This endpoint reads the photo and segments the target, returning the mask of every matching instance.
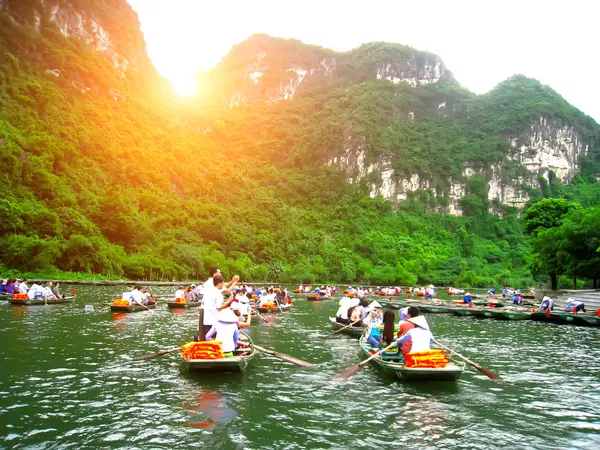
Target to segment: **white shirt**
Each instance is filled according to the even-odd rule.
[[[221,345],[223,352],[232,352],[235,350],[234,333],[238,330],[238,326],[237,322],[229,323],[217,321],[213,326],[207,335],[213,334],[216,330],[216,340],[222,341]],[[211,339],[214,339],[214,336],[211,336]]]
[[[23,293],[28,293],[29,288],[25,282],[23,282],[18,285],[19,293],[25,294]]]
[[[274,303],[276,295],[273,293],[274,294],[269,294],[261,296],[260,301],[260,306],[262,307],[266,302],[270,302]]]
[[[400,343],[402,343],[410,337],[412,341],[410,352],[419,352],[427,350],[430,350],[430,343],[433,338],[433,336],[430,331],[420,327],[416,327],[411,329],[397,341]]]
[[[211,287],[207,287],[205,288],[203,301],[204,307],[203,325],[213,325],[217,322],[216,317],[217,312],[217,308],[221,307],[223,303],[223,297],[220,290],[213,286]]]
[[[30,299],[34,299],[37,292],[41,290],[41,287],[38,285],[34,283],[30,289],[28,293],[28,298]]]
[[[46,297],[55,297],[50,287],[45,287],[43,290],[43,296]]]
[[[339,307],[337,312],[336,313],[336,317],[338,317],[347,321],[348,317],[347,315],[349,307],[344,305]]]
[[[185,294],[184,290],[180,289],[178,289],[175,293],[175,298],[185,298]]]
[[[121,298],[125,300],[131,300],[132,294],[131,296],[131,292],[128,291],[123,293]]]
[[[131,294],[133,297],[133,301],[141,304],[143,300],[143,296],[142,292],[136,289],[132,291]]]

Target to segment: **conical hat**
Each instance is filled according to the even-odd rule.
[[[378,302],[375,300],[369,305],[369,309],[383,308],[382,307],[382,305]]]
[[[229,308],[227,308],[217,312],[216,317],[218,321],[222,322],[231,323],[238,322],[239,320],[238,316]]]
[[[427,330],[429,330],[430,329],[428,324],[424,316],[415,316],[417,317],[413,317],[406,319],[410,322],[418,326]]]
[[[360,299],[359,299],[355,297],[354,298],[348,297],[344,297],[339,301],[339,305],[348,307],[357,306],[360,304]]]

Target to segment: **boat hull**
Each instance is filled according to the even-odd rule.
[[[200,302],[188,302],[184,303],[174,302],[168,302],[166,306],[170,309],[182,309],[189,308],[198,307],[200,306]]]
[[[45,301],[42,299],[15,299],[9,298],[9,304],[18,306],[19,305],[28,306],[43,305],[47,304],[48,305],[68,303],[74,303],[74,298],[58,299],[49,299]]]
[[[181,357],[188,371],[193,372],[211,372],[234,373],[244,372],[250,363],[254,358],[256,354],[256,350],[253,345],[252,340],[246,335],[242,333],[245,342],[250,344],[249,351],[232,357],[216,359],[198,359],[194,360],[188,359],[182,356]]]
[[[109,305],[112,312],[128,312],[126,313],[134,312],[145,311],[148,309],[155,309],[156,307],[156,303],[151,304],[145,305],[146,307],[138,305],[124,306]]]
[[[381,368],[386,373],[394,376],[403,381],[418,382],[454,382],[458,380],[464,371],[464,364],[460,365],[452,363],[443,368],[407,368],[400,362],[395,362],[391,360],[385,360],[380,357],[376,357],[371,360]],[[361,349],[367,356],[371,356],[371,347],[367,344],[361,344]]]
[[[351,326],[346,328],[340,332],[353,337],[359,338],[366,330],[366,326],[363,325],[359,326]],[[339,330],[348,325],[349,324],[345,324],[337,322],[335,318],[329,317],[331,324],[332,330]]]
[[[288,304],[289,305],[280,305],[280,307],[268,308],[260,307],[256,307],[256,310],[260,313],[276,313],[288,310],[290,309],[292,305]]]

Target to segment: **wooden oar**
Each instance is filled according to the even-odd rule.
[[[133,300],[133,304],[134,303],[141,306],[150,311],[154,313],[154,311],[141,303],[136,302],[138,301]]]
[[[363,319],[357,319],[357,320],[339,329],[334,331],[332,334],[335,334],[342,331],[347,328],[352,326],[362,320]]]
[[[136,360],[150,360],[164,355],[173,352],[173,351],[181,349],[181,347],[177,347],[168,350],[164,350],[159,352],[145,355],[144,355],[133,359]]]
[[[355,373],[372,359],[380,355],[385,351],[397,344],[395,339],[390,345],[380,350],[363,361],[351,367],[345,371],[339,374],[335,377],[333,379],[337,381],[339,380],[346,379],[353,375]]]
[[[432,342],[433,342],[442,348],[454,354],[465,361],[485,375],[491,379],[503,380],[504,379],[490,370],[474,362],[453,350],[433,339]]]
[[[313,364],[290,356],[288,355],[277,352],[263,348],[254,344],[254,348],[261,352],[274,356],[278,358],[292,363],[302,367],[309,367],[313,366]]]
[[[260,314],[255,308],[251,307],[250,308],[253,312],[258,315],[258,317],[262,319],[263,321],[267,323],[272,323],[269,321]]]

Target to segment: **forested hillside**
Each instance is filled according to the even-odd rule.
[[[364,46],[336,60],[337,72],[325,78],[316,78],[286,99],[271,99],[288,64],[280,59],[265,91],[241,82],[239,76],[257,39],[296,62],[318,60],[334,53],[297,42],[259,36],[239,45],[213,71],[200,77],[200,94],[188,100],[177,98],[148,62],[136,17],[124,1],[55,2],[92,15],[109,33],[111,58],[80,37],[66,36],[58,21],[46,15],[50,3],[0,1],[0,116],[0,263],[0,274],[9,270],[53,274],[64,271],[140,279],[204,279],[207,266],[219,265],[224,272],[252,280],[308,281],[386,284],[430,283],[481,286],[508,284],[523,286],[533,284],[531,238],[523,228],[516,208],[490,201],[484,172],[466,176],[464,166],[486,168],[511,152],[506,136],[542,115],[573,125],[589,147],[577,177],[568,185],[541,177],[537,188],[529,188],[530,203],[547,196],[565,197],[589,207],[598,205],[599,126],[547,87],[524,77],[511,78],[484,96],[475,96],[460,86],[444,68],[435,82],[412,85],[379,77],[381,61],[395,58],[401,68],[405,57],[426,61],[435,56],[392,44],[377,43]],[[434,190],[414,190],[400,203],[372,195],[372,179],[348,183],[349,171],[331,162],[349,146],[363,145],[367,162],[389,157],[397,176],[417,174],[432,180]],[[459,201],[464,216],[447,215],[452,178],[460,178],[467,188]],[[507,165],[504,177],[516,177],[524,168]],[[247,86],[251,93],[232,103]]]

